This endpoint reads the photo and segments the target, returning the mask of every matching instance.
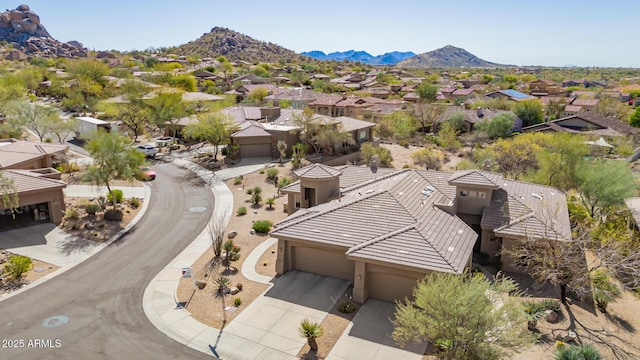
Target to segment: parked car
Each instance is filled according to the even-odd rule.
[[[143,145],[139,145],[135,146],[135,149],[140,152],[144,154],[145,154],[146,157],[155,157],[156,153],[157,153],[157,149],[154,144],[145,144]]]
[[[154,170],[151,167],[145,166],[141,167],[140,168],[140,169],[142,173],[142,177],[140,180],[146,181],[155,180],[156,176],[156,174]]]
[[[164,147],[170,145],[171,145],[177,142],[177,139],[173,137],[167,136],[163,137],[157,138],[155,140],[156,146],[160,147]]]

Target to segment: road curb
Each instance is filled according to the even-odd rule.
[[[46,275],[39,279],[28,284],[13,292],[0,296],[0,302],[19,294],[60,275],[71,269],[92,257],[111,244],[118,240],[129,232],[145,214],[148,208],[151,197],[151,189],[149,185],[143,182],[145,189],[145,195],[142,207],[138,213],[126,227],[114,235],[106,242],[95,248],[95,250],[90,253],[85,257],[77,261],[70,265],[61,268],[51,273]]]

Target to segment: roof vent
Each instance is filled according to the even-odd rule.
[[[422,194],[428,197],[433,193],[430,191],[422,190],[424,191],[421,191]]]
[[[538,200],[542,200],[543,198],[543,196],[539,194],[535,193],[530,194],[535,198],[540,199]]]
[[[433,192],[436,190],[434,187],[429,185],[430,186],[425,187],[425,190]]]
[[[368,189],[365,193],[368,193],[366,194],[374,192],[376,190],[372,189]]]

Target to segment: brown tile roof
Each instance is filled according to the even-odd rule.
[[[503,180],[502,176],[495,173],[478,170],[461,170],[453,173],[449,179],[449,184],[457,186],[458,185],[474,185],[478,186],[491,187],[495,188],[500,187]]]
[[[451,93],[454,96],[468,96],[474,93],[476,91],[473,89],[457,89]]]
[[[612,136],[635,135],[640,134],[640,130],[631,126],[627,123],[613,117],[604,117],[591,112],[582,112],[577,114],[523,128],[523,132],[532,131],[545,131],[550,130],[574,133],[595,135],[602,136]],[[582,130],[563,126],[564,122],[573,119],[581,119],[594,125],[587,129]],[[566,106],[565,111],[569,111],[570,106]]]
[[[594,106],[598,104],[599,103],[599,99],[591,99],[581,98],[577,98],[571,102],[571,105],[574,106]]]
[[[236,132],[231,135],[232,138],[251,137],[271,137],[272,135],[268,132],[258,123],[250,122],[249,126],[246,127],[241,130]]]
[[[344,247],[350,257],[370,259],[423,269],[456,273],[460,273],[464,270],[478,235],[460,219],[433,205],[450,202],[450,194],[455,194],[455,188],[445,184],[449,174],[443,173],[413,170],[402,170],[395,173],[388,173],[379,180],[360,187],[355,187],[339,201],[335,201],[310,209],[303,209],[297,212],[301,214],[278,224],[272,235],[330,244]],[[408,251],[398,253],[398,249]]]
[[[59,153],[63,153],[68,149],[68,145],[63,145],[46,143],[23,141],[19,141],[12,139],[7,139],[0,142],[0,169],[15,166],[21,163],[45,157],[45,156]]]
[[[62,181],[39,176],[39,174],[33,173],[27,170],[2,170],[0,173],[5,177],[12,180],[15,188],[18,194],[32,192],[37,192],[55,189],[61,189],[66,187],[66,184]]]
[[[320,92],[312,91],[304,89],[291,89],[275,94],[270,95],[264,98],[266,100],[288,100],[303,101],[316,100],[327,96],[328,95]]]
[[[512,180],[505,180],[499,189],[494,191],[489,206],[485,207],[481,224],[481,228],[493,230],[497,236],[544,238],[571,240],[571,232],[565,192],[555,188]]]
[[[320,98],[308,104],[308,105],[323,106],[333,106],[339,102],[342,101],[343,97],[341,96],[335,95],[331,95],[333,96],[328,96]]]
[[[293,171],[297,177],[302,178],[316,179],[329,178],[334,178],[340,176],[342,172],[339,170],[333,167],[318,163],[316,163]]]
[[[353,131],[375,127],[378,124],[370,122],[357,119],[349,117],[343,116],[336,118],[342,125],[341,131]]]
[[[583,108],[582,106],[570,105],[566,105],[564,111],[566,112],[575,113],[580,112],[584,109]]]

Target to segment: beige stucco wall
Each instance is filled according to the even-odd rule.
[[[457,212],[465,214],[481,215],[485,206],[489,205],[491,199],[492,191],[491,189],[478,187],[475,188],[458,186],[456,192],[457,208]],[[466,192],[466,196],[461,196],[461,191]],[[481,193],[484,193],[484,198],[481,198]]]
[[[56,189],[58,190],[38,191],[18,194],[19,202],[19,206],[35,205],[41,203],[48,203],[49,211],[51,222],[58,224],[62,221],[63,213],[65,210],[63,189]],[[2,206],[0,206],[0,210],[4,210]]]
[[[501,257],[502,265],[502,270],[504,271],[525,274],[526,272],[526,268],[516,265],[516,258],[508,253],[504,253]],[[513,249],[514,240],[509,238],[503,238],[502,246],[505,251],[509,251]]]
[[[491,263],[495,263],[498,258],[498,253],[501,249],[500,245],[501,239],[499,238],[495,238],[491,240],[493,232],[489,230],[482,230],[481,239],[480,237],[481,245],[481,252],[489,255],[488,261]]]
[[[329,179],[301,179],[301,208],[307,208],[312,206],[310,205],[316,205],[328,202],[332,194],[339,190],[339,177]],[[310,188],[315,189],[315,198],[311,202],[304,198],[306,188]]]

